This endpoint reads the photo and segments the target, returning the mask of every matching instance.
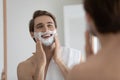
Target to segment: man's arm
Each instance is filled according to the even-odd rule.
[[[69,72],[69,68],[64,64],[62,60],[58,59],[54,61],[56,62],[56,63],[60,69],[64,77],[65,80]]]
[[[60,69],[64,77],[65,80],[68,74],[69,70],[69,69],[63,62],[61,59],[61,50],[59,42],[57,35],[55,37],[55,49],[53,58],[56,63]]]
[[[37,67],[35,71],[35,75],[33,80],[44,80],[45,76],[44,78],[45,71],[45,67]]]

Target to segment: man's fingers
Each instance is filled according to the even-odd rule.
[[[43,52],[43,48],[40,40],[37,38],[36,41],[36,52]]]
[[[61,49],[60,45],[59,40],[57,35],[55,35],[55,47],[54,58],[55,60],[61,57],[61,50],[60,47]]]
[[[55,43],[56,47],[59,47],[60,46],[58,37],[59,36],[55,35]]]

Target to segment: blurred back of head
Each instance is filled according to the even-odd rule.
[[[84,6],[86,13],[88,13],[91,17],[93,20],[95,24],[96,29],[99,33],[104,34],[112,33],[116,33],[120,32],[120,0],[84,0]]]

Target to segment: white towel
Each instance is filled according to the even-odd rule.
[[[62,59],[64,64],[70,68],[71,68],[75,65],[80,63],[81,57],[81,52],[78,50],[70,48],[62,47],[62,54],[61,52]],[[54,61],[53,58],[50,62],[47,73],[46,78],[46,80],[64,80],[64,78],[61,71],[58,66]]]

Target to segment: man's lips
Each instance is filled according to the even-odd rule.
[[[52,36],[54,34],[44,34],[46,35],[41,35],[42,38],[46,39]]]

